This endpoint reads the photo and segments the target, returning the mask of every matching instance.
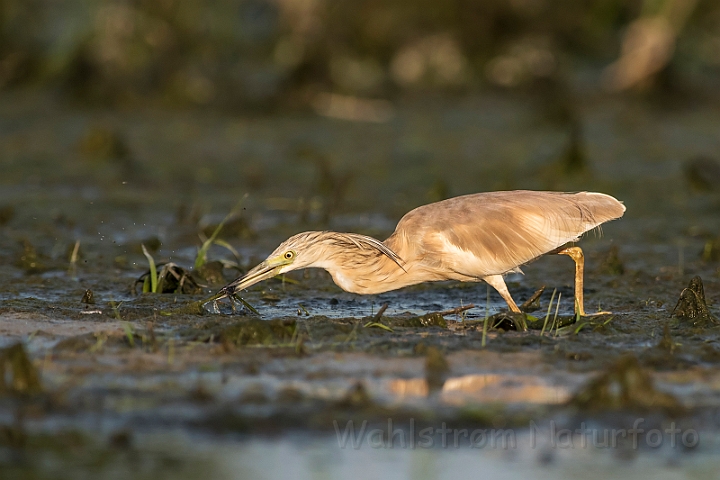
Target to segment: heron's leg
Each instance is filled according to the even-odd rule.
[[[483,277],[483,280],[498,291],[498,292],[507,303],[511,310],[515,313],[522,313],[512,298],[509,292],[502,276],[500,275],[492,275],[490,276]]]
[[[575,263],[575,312],[580,314],[581,316],[585,316],[584,305],[583,281],[584,273],[584,255],[580,247],[569,247],[558,251],[557,254],[566,255],[572,258]]]

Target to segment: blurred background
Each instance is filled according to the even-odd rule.
[[[390,0],[251,0],[177,1],[1,0],[0,5],[0,86],[2,98],[4,183],[39,183],[53,164],[52,179],[145,181],[187,189],[204,184],[236,186],[239,193],[274,186],[296,197],[318,197],[330,211],[347,201],[372,205],[370,197],[399,200],[398,212],[420,202],[481,189],[527,187],[558,188],[554,170],[543,176],[537,167],[554,165],[562,175],[582,172],[596,157],[587,138],[588,111],[613,101],[627,124],[658,113],[645,108],[717,107],[720,89],[720,4],[712,0],[452,0],[447,2]],[[403,169],[404,184],[388,167]],[[687,152],[680,161],[708,152]],[[446,166],[465,172],[449,176]]]
[[[120,180],[138,187],[144,182],[166,187],[172,198],[211,195],[219,187],[293,198],[294,209],[322,208],[321,221],[343,208],[396,208],[394,216],[419,203],[483,189],[580,187],[595,179],[598,171],[575,182],[561,180],[603,162],[614,136],[670,110],[717,107],[720,94],[720,4],[712,0],[452,0],[447,2],[390,0],[250,0],[178,1],[0,0],[0,76],[4,180],[5,184],[83,181],[115,188]],[[697,146],[672,159],[677,166],[717,149],[716,125],[706,119],[704,130],[713,130],[711,139],[682,141]],[[702,178],[712,161],[690,165]],[[596,120],[605,121],[602,132],[591,124]],[[621,122],[620,132],[606,131]]]
[[[310,107],[325,113],[381,120],[389,113],[380,103],[354,112],[331,94],[393,100],[411,95],[438,93],[464,95],[494,88],[549,94],[572,87],[583,90],[630,91],[647,94],[715,94],[713,79],[720,68],[720,4],[711,0],[555,0],[453,0],[446,2],[390,0],[386,1],[266,0],[162,1],[4,0],[0,4],[0,85],[4,90],[30,86],[53,88],[59,95],[86,104],[120,108],[151,104],[166,106],[202,106],[232,113]]]

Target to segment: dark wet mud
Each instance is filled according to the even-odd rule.
[[[350,471],[388,452],[387,436],[409,442],[424,428],[433,428],[431,457],[396,456],[385,459],[400,465],[447,461],[460,473],[480,457],[487,468],[502,472],[506,455],[514,455],[520,470],[540,468],[557,478],[571,477],[572,467],[602,464],[604,455],[631,461],[636,476],[654,475],[668,464],[712,479],[720,422],[720,255],[720,195],[706,185],[713,169],[693,158],[718,154],[720,111],[709,106],[686,111],[644,104],[620,105],[589,99],[579,107],[585,123],[584,167],[570,172],[562,168],[568,133],[544,118],[541,106],[489,96],[451,105],[403,104],[385,124],[350,123],[301,114],[277,117],[235,118],[150,111],[112,114],[74,110],[49,98],[42,105],[18,93],[1,103],[2,175],[0,199],[0,468],[20,478],[58,478],[53,465],[102,475],[189,478],[212,471],[218,479],[256,472],[261,463],[271,477],[283,472],[277,458],[338,455]],[[567,257],[544,256],[506,279],[519,305],[545,286],[525,317],[506,314],[501,298],[484,284],[437,283],[366,297],[342,292],[324,271],[300,271],[256,285],[241,296],[259,312],[223,301],[216,312],[197,303],[258,262],[289,234],[312,229],[346,230],[385,238],[403,213],[422,203],[469,192],[518,188],[602,191],[623,199],[627,215],[580,242],[586,253],[586,318],[573,316],[573,264]],[[483,447],[481,456],[465,459],[474,437],[459,433],[453,460],[443,459],[441,426],[454,432],[500,429],[513,432],[516,448]],[[625,430],[620,443],[607,448],[553,449],[558,430],[579,428]],[[349,422],[381,429],[358,449],[337,445]],[[202,266],[196,266],[199,249],[248,192],[236,214],[223,225]],[[144,248],[163,273],[158,294],[153,292]],[[339,472],[331,464],[300,467],[302,478]],[[652,429],[664,432],[671,424],[680,429],[673,447],[668,432],[656,448]],[[628,433],[640,418],[642,429],[635,446]],[[539,431],[550,444],[540,447],[528,442]],[[387,433],[389,418],[403,435]]]

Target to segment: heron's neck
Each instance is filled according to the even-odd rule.
[[[323,268],[330,273],[335,283],[346,291],[359,294],[374,294],[392,290],[416,283],[415,281],[411,281],[405,269],[391,258],[380,251],[365,247],[344,245],[342,255],[335,255],[331,252],[321,261],[315,262],[312,266]]]
[[[403,279],[407,276],[404,270],[388,257],[377,257],[367,260],[365,264],[354,263],[350,265],[335,265],[325,268],[331,275],[336,284],[346,291],[359,294],[376,294],[403,287],[416,282],[405,283]]]

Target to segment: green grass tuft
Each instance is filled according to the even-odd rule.
[[[150,287],[149,291],[152,293],[157,293],[158,287],[158,275],[155,262],[151,254],[149,253],[144,244],[141,244],[142,250],[148,261],[150,273]],[[147,293],[147,282],[143,282],[143,293]]]

